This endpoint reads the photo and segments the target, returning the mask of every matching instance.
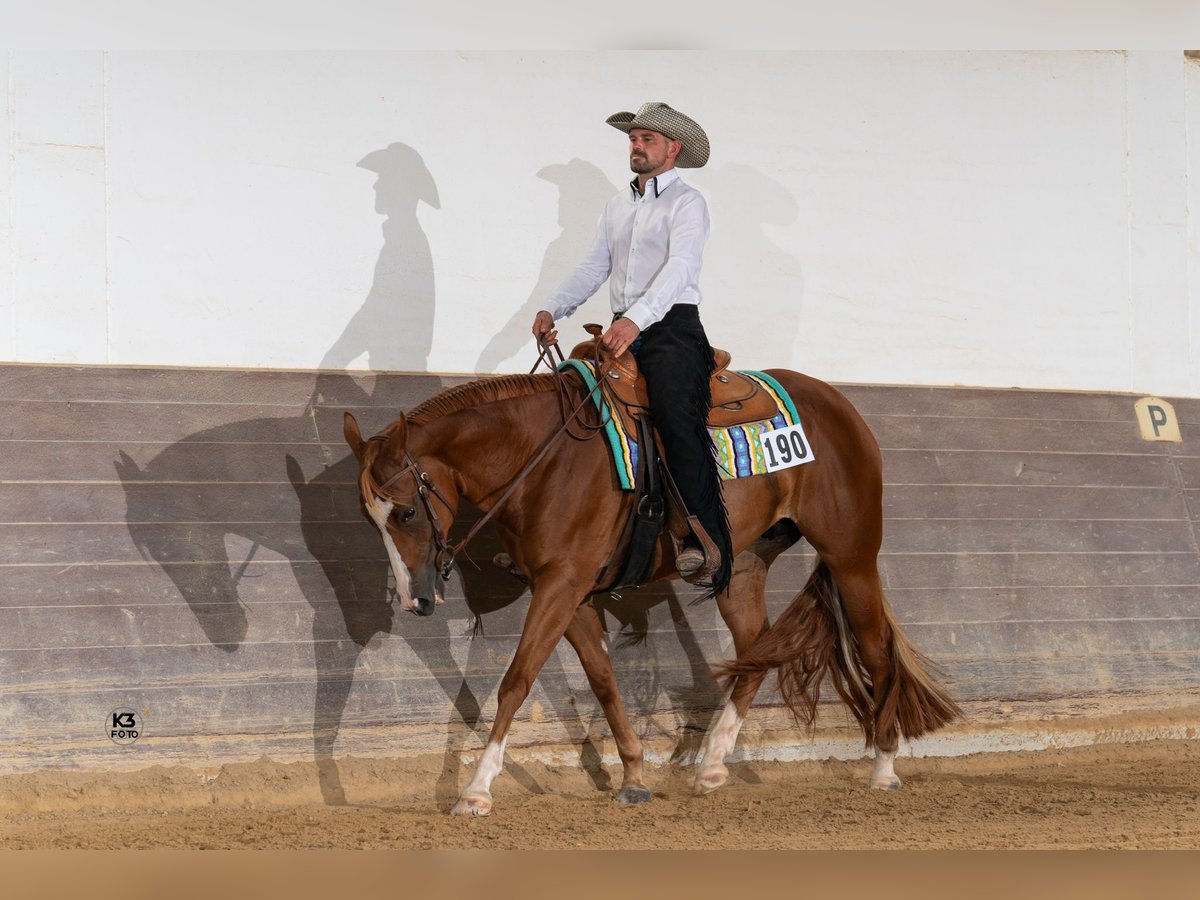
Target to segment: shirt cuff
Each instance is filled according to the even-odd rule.
[[[657,321],[652,312],[639,302],[635,304],[622,315],[629,319],[643,331],[648,327]]]

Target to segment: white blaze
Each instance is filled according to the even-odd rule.
[[[387,530],[386,523],[394,507],[391,501],[377,501],[367,504],[368,512],[381,534],[396,581],[396,585],[403,609],[410,610],[416,606],[412,595],[410,574]]]

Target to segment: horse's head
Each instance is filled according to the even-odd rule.
[[[452,561],[448,556],[447,533],[452,523],[458,499],[453,481],[445,467],[432,460],[418,461],[407,449],[408,425],[403,415],[382,433],[364,440],[357,422],[349,411],[344,416],[344,437],[359,463],[360,503],[363,513],[378,529],[384,540],[402,609],[427,617],[443,600],[442,585]]]

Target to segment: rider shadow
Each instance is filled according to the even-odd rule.
[[[481,352],[475,366],[476,372],[492,372],[530,346],[530,326],[537,313],[588,252],[596,238],[597,221],[601,210],[618,189],[596,165],[575,157],[566,164],[551,164],[538,171],[537,176],[558,186],[559,192],[557,222],[562,231],[546,248],[537,281],[523,304],[493,336]],[[605,321],[603,310],[589,319],[585,307],[576,312],[572,322]],[[580,328],[579,339],[587,337]],[[603,300],[603,289],[597,294]],[[605,300],[602,308],[609,308]]]
[[[793,225],[799,217],[799,202],[785,185],[749,165],[732,162],[705,174],[705,185],[712,199],[713,235],[706,248],[702,279],[706,297],[703,314],[712,344],[732,351],[735,368],[794,367],[793,355],[800,328],[805,290],[804,268],[799,259],[770,239],[767,227],[783,228]],[[737,298],[773,297],[777,301],[780,285],[787,285],[792,292],[786,303],[774,302],[770,327],[753,329],[753,345],[730,345],[721,333],[740,333],[734,329],[745,318],[744,303],[730,302]]]
[[[365,353],[369,368],[375,371],[425,372],[432,343],[436,298],[434,268],[429,242],[418,215],[421,202],[436,210],[441,208],[437,185],[419,153],[407,144],[397,142],[367,154],[357,166],[378,174],[374,184],[376,212],[385,216],[382,226],[383,242],[375,267],[372,285],[361,307],[354,314],[320,363],[320,370],[343,370]]]

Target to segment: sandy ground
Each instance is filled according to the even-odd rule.
[[[468,821],[445,814],[469,772],[446,766],[445,757],[337,760],[335,773],[310,763],[280,764],[264,760],[205,772],[179,767],[110,774],[54,772],[0,778],[0,848],[408,848],[412,849],[581,848],[609,849],[990,848],[1200,848],[1200,741],[1160,740],[1059,750],[979,754],[967,757],[897,760],[905,787],[896,794],[867,790],[868,762],[734,763],[730,783],[709,797],[691,797],[689,766],[650,767],[646,780],[656,796],[650,805],[624,809],[611,801],[608,778],[620,778],[617,768],[584,770],[531,763],[511,764],[495,783],[496,809],[492,818]]]

